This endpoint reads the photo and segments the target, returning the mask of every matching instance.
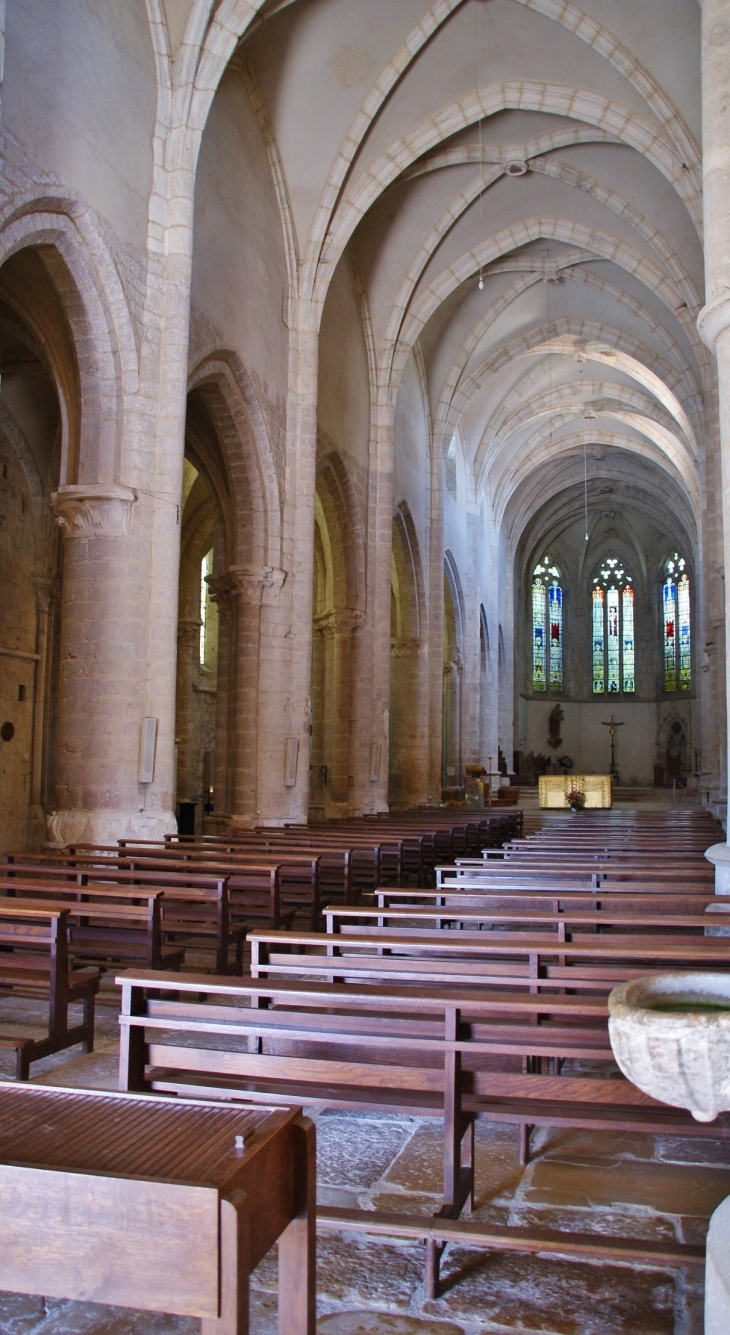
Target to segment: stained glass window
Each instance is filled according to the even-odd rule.
[[[633,693],[635,689],[635,636],[634,617],[635,595],[632,578],[617,557],[608,557],[601,565],[593,581],[592,600],[592,667],[593,693]]]
[[[691,690],[691,636],[690,585],[685,559],[675,552],[665,563],[665,578],[662,590],[664,679],[664,691]]]
[[[550,641],[550,690],[562,691],[563,682],[562,639],[563,622],[562,617],[562,589],[554,578],[548,589]]]
[[[533,690],[538,691],[546,691],[546,667],[545,624],[546,594],[545,585],[535,579],[532,588],[533,644]]]
[[[532,594],[533,691],[563,691],[563,597],[559,569],[547,556],[534,568]]]
[[[605,653],[604,614],[605,594],[602,587],[594,587],[592,595],[592,622],[593,642],[592,661],[593,693],[603,693],[605,689],[605,670],[604,663]]]
[[[622,607],[622,665],[623,687],[625,693],[635,692],[634,660],[634,592],[633,587],[626,585],[621,594]]]
[[[609,693],[617,693],[619,689],[619,590],[613,585],[608,588],[606,604],[607,608],[607,689]]]
[[[678,648],[679,664],[679,682],[680,690],[689,690],[691,686],[691,659],[690,596],[689,579],[686,573],[679,578],[677,593]]]

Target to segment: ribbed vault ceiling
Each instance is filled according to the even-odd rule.
[[[323,305],[334,269],[346,255],[358,274],[369,333],[373,400],[393,404],[405,364],[417,345],[426,374],[435,442],[444,450],[458,429],[476,498],[488,498],[496,525],[507,523],[513,544],[530,516],[536,476],[555,493],[578,483],[589,444],[592,484],[611,466],[618,487],[662,480],[663,493],[688,534],[698,520],[703,437],[702,392],[711,368],[695,327],[703,296],[700,175],[699,8],[696,0],[455,0],[274,0],[260,9],[238,50],[268,129],[298,293]]]

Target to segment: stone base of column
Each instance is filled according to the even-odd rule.
[[[99,809],[90,811],[70,810],[52,812],[47,816],[46,822],[49,844],[55,847],[63,847],[69,844],[84,843],[115,845],[120,838],[131,839],[161,839],[167,834],[177,832],[177,822],[173,812],[149,812],[134,810]]]
[[[712,846],[705,851],[705,856],[715,867],[715,893],[721,895],[730,895],[730,846],[726,843],[719,843]]]

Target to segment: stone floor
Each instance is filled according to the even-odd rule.
[[[423,1301],[421,1246],[322,1231],[318,1244],[318,1310],[320,1335],[600,1335],[700,1335],[703,1324],[702,1282],[698,1275],[629,1267],[570,1263],[559,1259],[489,1255],[455,1245],[443,1259],[448,1288],[438,1301]],[[487,1221],[696,1242],[703,1238],[711,1211],[730,1191],[730,1157],[726,1144],[659,1137],[552,1130],[535,1132],[533,1160],[525,1170],[518,1165],[516,1130],[479,1124],[477,1131],[477,1217]],[[318,1192],[321,1203],[427,1214],[437,1207],[441,1163],[440,1130],[438,1120],[375,1113],[314,1112],[318,1134]],[[194,1320],[0,1294],[0,1335],[198,1335]],[[116,1088],[117,1012],[113,987],[108,987],[98,1011],[97,1049],[90,1057],[62,1053],[33,1067],[38,1082],[97,1088]],[[273,1335],[276,1330],[276,1257],[272,1252],[253,1275],[252,1335]],[[0,1030],[38,1032],[39,1011],[30,1003],[0,1001]],[[10,1056],[0,1052],[0,1079],[13,1077]]]

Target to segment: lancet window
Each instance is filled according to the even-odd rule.
[[[538,692],[554,691],[560,693],[563,689],[563,595],[559,568],[546,556],[538,563],[533,572],[532,591],[532,643],[533,647],[532,668],[533,691]]]
[[[206,577],[212,574],[213,564],[213,549],[201,560],[200,597],[200,626],[199,659],[201,666],[205,666],[206,660],[209,602],[209,591]]]
[[[592,634],[592,694],[635,693],[635,592],[632,578],[617,557],[610,557],[603,561],[594,579],[591,594]]]
[[[675,552],[665,563],[662,593],[664,686],[666,692],[691,689],[691,628],[690,583],[685,559]]]

